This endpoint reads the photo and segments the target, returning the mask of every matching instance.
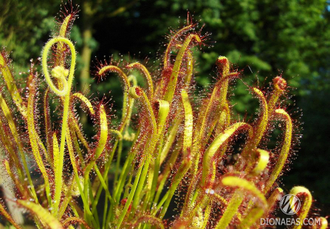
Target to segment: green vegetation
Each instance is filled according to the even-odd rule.
[[[35,10],[37,17],[26,14],[16,15],[9,9],[16,4],[26,8],[27,3],[11,1],[5,5],[1,23],[4,33],[0,33],[0,42],[7,45],[7,50],[13,50],[14,61],[27,59],[30,54],[34,58],[28,74],[20,74],[21,69],[28,69],[19,61],[13,72],[8,55],[3,51],[0,61],[3,86],[1,92],[1,143],[5,169],[17,191],[14,203],[28,209],[38,227],[60,228],[80,224],[87,228],[132,227],[168,227],[225,228],[228,224],[241,227],[255,226],[258,219],[273,213],[276,201],[285,191],[278,187],[278,179],[294,156],[300,137],[300,121],[319,128],[308,128],[300,150],[302,157],[294,168],[303,176],[288,177],[286,182],[305,184],[324,203],[329,203],[327,192],[330,178],[326,174],[326,151],[327,122],[323,115],[330,112],[328,106],[319,109],[327,103],[329,42],[328,13],[325,1],[306,2],[298,1],[259,2],[255,1],[197,1],[193,3],[183,3],[176,1],[134,1],[107,8],[107,1],[100,1],[100,8],[87,1],[81,2],[82,27],[72,26],[77,14],[76,8],[68,4],[62,11],[57,29],[44,48],[41,69],[38,60],[40,39],[45,39],[46,29],[55,27],[51,19],[39,19],[51,12],[52,6],[45,3]],[[202,30],[188,16],[185,26],[170,33],[164,56],[154,62],[143,64],[137,61],[142,56],[121,56],[120,52],[138,52],[155,54],[160,37],[177,18],[171,15],[185,14],[184,8],[195,9],[195,14],[200,15],[207,28]],[[114,53],[110,61],[97,61],[94,71],[101,84],[92,84],[91,92],[98,92],[99,100],[89,100],[89,63],[94,49],[98,55]],[[310,192],[304,187],[296,187],[290,192],[301,196],[304,202],[300,217],[304,218],[313,214],[310,210],[312,199]],[[124,84],[122,101],[117,98],[118,90],[106,79],[105,74],[120,75]],[[102,94],[108,92],[110,87],[116,101],[121,101],[123,105],[115,104],[118,119]],[[38,183],[30,176],[28,159],[32,156],[41,176]],[[80,126],[78,117],[83,113],[77,102],[89,113],[87,121],[93,125],[93,129]],[[288,79],[288,85],[298,87],[296,101],[292,101],[284,78]],[[0,210],[8,221],[18,228],[17,218],[11,217],[2,206]],[[299,112],[293,111],[296,102],[305,109],[303,122],[299,120]],[[175,195],[178,196],[178,210],[169,213]],[[104,39],[110,42],[102,50],[96,51]],[[104,31],[104,20],[114,27]],[[210,80],[207,74],[212,67],[214,80]],[[239,70],[231,65],[228,59],[244,69]],[[248,86],[257,75],[257,86]],[[140,37],[144,37],[148,44],[142,47]],[[25,36],[16,35],[19,29],[26,32]],[[193,46],[207,46],[211,49],[197,49]],[[241,78],[233,88],[233,79]],[[75,56],[77,46],[82,55]],[[227,99],[228,91],[232,95],[231,102]],[[250,201],[252,197],[258,200],[254,205]],[[229,58],[217,57],[220,52]],[[256,105],[260,104],[259,112],[255,113]],[[166,213],[178,216],[170,219]],[[23,30],[22,20],[28,22]],[[75,85],[80,82],[80,93]],[[89,136],[97,132],[94,140]],[[212,31],[212,36],[202,31]],[[13,75],[20,84],[14,83]],[[42,26],[36,27],[40,20]]]

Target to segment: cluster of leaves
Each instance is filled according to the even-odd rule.
[[[330,133],[330,129],[326,121],[329,113],[328,104],[330,77],[328,65],[330,45],[329,39],[330,31],[329,22],[330,18],[329,1],[325,0],[299,1],[292,1],[280,0],[275,2],[268,0],[263,1],[253,0],[228,0],[216,1],[210,0],[182,1],[173,0],[169,1],[141,1],[141,5],[136,10],[140,12],[140,17],[130,24],[131,28],[137,27],[146,30],[143,34],[148,34],[148,38],[151,42],[156,36],[160,40],[168,27],[178,24],[177,15],[184,15],[187,9],[194,13],[207,27],[207,31],[212,32],[212,39],[216,41],[211,49],[205,49],[196,57],[198,64],[195,69],[198,73],[196,81],[200,85],[208,85],[211,81],[209,75],[215,59],[219,53],[226,56],[230,61],[238,65],[244,72],[244,80],[249,82],[258,79],[261,85],[267,85],[275,75],[283,73],[291,88],[296,88],[289,94],[294,94],[294,107],[303,109],[301,120],[303,129],[299,153],[296,161],[290,167],[290,173],[283,177],[283,183],[288,187],[302,183],[313,190],[313,196],[323,204],[322,213],[329,216],[330,197],[326,194],[330,186],[330,173],[327,168],[330,152],[326,138]],[[238,82],[232,90],[235,96],[231,98],[233,109],[242,115],[253,114],[256,108],[254,101],[248,94],[244,83]],[[148,15],[153,15],[153,22],[149,23]],[[96,32],[97,40],[101,41],[101,35]],[[129,41],[134,46],[135,39]],[[148,42],[148,53],[151,48]],[[137,31],[136,37],[141,37]],[[148,8],[148,12],[143,11]]]
[[[29,72],[25,96],[20,95],[24,92],[17,88],[7,57],[3,52],[0,56],[1,74],[7,89],[3,86],[0,96],[1,115],[0,124],[3,130],[0,135],[1,145],[6,157],[3,161],[7,173],[16,186],[16,199],[9,200],[29,211],[38,228],[72,228],[79,223],[85,228],[133,228],[141,226],[145,228],[225,228],[229,226],[246,228],[257,227],[259,218],[272,217],[279,199],[285,193],[276,182],[287,162],[293,147],[293,123],[282,102],[287,86],[286,81],[280,76],[273,78],[273,90],[264,92],[255,87],[249,88],[261,104],[258,120],[251,124],[233,119],[227,96],[230,82],[239,77],[240,73],[232,68],[226,57],[219,57],[216,61],[218,73],[216,82],[209,93],[201,98],[196,96],[193,76],[195,63],[192,52],[194,45],[202,46],[205,38],[192,22],[172,35],[166,49],[158,80],[154,80],[147,68],[139,62],[131,63],[123,67],[115,64],[100,63],[96,75],[103,79],[108,72],[116,73],[124,83],[122,117],[119,125],[112,128],[107,104],[102,101],[94,104],[80,92],[72,93],[72,84],[75,72],[76,56],[75,46],[69,39],[69,30],[77,12],[70,12],[63,19],[58,33],[46,43],[42,55],[42,70],[47,86],[45,92],[41,91],[42,81],[33,64]],[[86,108],[98,131],[94,141],[87,140],[80,125],[75,106],[77,100]],[[312,196],[306,188],[298,186],[291,189],[290,194],[298,195],[303,202],[301,210],[297,212],[297,217],[303,219],[311,215]],[[267,139],[278,123],[283,123],[281,144],[275,149],[267,149]],[[31,152],[43,181],[37,184],[32,181],[26,155]],[[173,220],[164,218],[175,195],[178,196],[178,213]],[[137,86],[137,80],[132,70],[137,70],[145,77],[147,85],[146,89]],[[10,215],[1,203],[0,212],[15,228],[22,228]],[[123,141],[133,141],[126,158],[122,155]],[[327,228],[327,220],[320,216],[316,228]],[[112,184],[108,178],[111,166],[116,166]],[[138,124],[134,133],[128,131],[132,119]],[[61,126],[53,122],[52,115],[58,115],[61,119]],[[134,103],[138,103],[139,113],[132,116]],[[51,111],[50,101],[59,104],[55,111]],[[103,192],[106,201],[99,201]],[[125,162],[121,168],[121,158]],[[302,228],[301,223],[294,228]],[[234,154],[235,146],[239,152]]]

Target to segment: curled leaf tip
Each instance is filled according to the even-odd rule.
[[[275,113],[278,118],[283,119],[283,120],[286,124],[284,135],[284,139],[281,150],[278,157],[277,161],[273,170],[269,177],[269,179],[266,183],[264,193],[268,192],[274,183],[278,178],[285,164],[289,154],[291,148],[292,132],[292,122],[291,118],[287,112],[285,110],[281,109],[276,109]]]
[[[222,68],[222,72],[223,76],[225,76],[229,73],[230,69],[230,64],[228,58],[224,56],[219,56],[216,62],[216,64],[221,70]]]
[[[287,85],[287,84],[286,80],[281,77],[282,76],[278,76],[274,78],[273,81],[274,86],[276,90],[284,91],[286,89]]]
[[[151,99],[154,93],[154,88],[152,79],[150,74],[148,70],[145,66],[138,62],[137,62],[130,64],[126,66],[126,68],[131,69],[135,68],[140,70],[143,74],[145,77],[147,81],[148,87],[148,98]]]
[[[42,55],[42,62],[43,72],[45,76],[46,81],[48,85],[53,92],[59,96],[65,96],[70,93],[76,61],[76,53],[75,48],[73,44],[69,39],[62,37],[55,37],[48,41],[45,46]],[[62,88],[60,89],[55,86],[51,78],[50,77],[48,70],[48,65],[47,61],[48,57],[48,54],[52,46],[57,43],[64,43],[69,46],[71,53],[71,63],[70,70],[68,70],[61,66],[57,66],[52,69],[52,73],[53,77],[59,79],[61,84],[62,84]],[[68,82],[66,78],[69,74]]]
[[[269,152],[266,151],[261,149],[257,149],[256,151],[257,155],[258,158],[256,167],[254,168],[252,172],[255,174],[259,174],[266,168],[269,161]]]
[[[137,99],[141,97],[142,95],[142,90],[141,88],[137,86],[132,86],[134,87],[130,87],[129,92],[129,94],[132,98]]]
[[[302,186],[295,186],[290,190],[290,194],[295,196],[298,198],[301,205],[300,209],[296,208],[297,200],[290,199],[290,204],[295,207],[290,208],[295,211],[297,210],[297,212],[296,213],[301,220],[299,224],[300,225],[295,225],[294,229],[298,229],[302,228],[304,220],[308,215],[310,208],[312,204],[312,196],[309,190],[306,188]]]
[[[58,79],[62,78],[66,78],[68,76],[69,72],[69,70],[64,68],[63,66],[57,66],[53,68],[51,72],[51,73],[53,77]]]

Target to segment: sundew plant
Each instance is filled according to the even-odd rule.
[[[110,105],[103,100],[91,100],[82,93],[73,89],[77,56],[74,43],[69,37],[70,29],[78,11],[69,6],[59,23],[58,30],[44,46],[40,61],[32,63],[26,81],[25,89],[16,84],[8,55],[3,51],[0,56],[1,83],[0,104],[0,136],[3,171],[13,185],[14,196],[4,196],[0,206],[0,212],[8,224],[16,228],[24,228],[23,221],[14,216],[15,208],[24,209],[25,215],[39,228],[146,228],[261,228],[260,219],[276,217],[280,198],[286,194],[279,186],[278,180],[289,160],[295,142],[294,121],[286,109],[287,83],[282,76],[274,77],[271,87],[264,90],[252,86],[247,88],[260,105],[257,120],[251,123],[233,118],[233,108],[228,99],[228,91],[232,81],[241,78],[240,72],[232,67],[228,59],[222,56],[215,60],[217,68],[216,81],[207,93],[195,92],[193,48],[204,46],[206,36],[196,29],[197,25],[188,20],[186,26],[171,34],[160,66],[152,66],[160,72],[151,72],[140,62],[126,63],[110,61],[99,62],[94,75],[101,81],[109,75],[117,75],[123,86],[123,96],[122,115],[117,125],[111,124],[114,116]],[[311,210],[313,199],[309,190],[302,186],[295,186],[288,192],[300,198],[301,206],[291,218],[297,222],[292,228],[302,228],[304,218],[314,218],[313,228],[327,228],[327,220],[314,214]],[[97,134],[91,141],[85,135],[77,110],[80,104],[93,122]],[[275,149],[267,146],[274,130],[281,130]],[[146,87],[138,86],[136,72],[145,77]],[[131,148],[125,152],[124,142],[131,142]],[[38,182],[34,179],[35,173],[39,174]],[[178,206],[173,209],[173,202]]]

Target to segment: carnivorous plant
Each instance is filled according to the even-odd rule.
[[[122,115],[118,125],[111,125],[112,112],[110,106],[102,100],[97,102],[88,98],[82,93],[73,89],[77,58],[74,42],[70,40],[69,32],[78,11],[69,9],[60,21],[59,31],[44,45],[41,58],[41,71],[37,68],[38,61],[31,64],[25,88],[19,87],[15,80],[8,55],[3,51],[0,56],[1,83],[0,106],[0,133],[1,151],[4,155],[2,165],[15,187],[15,197],[5,197],[0,206],[0,211],[6,221],[16,228],[25,228],[12,217],[7,207],[9,202],[25,210],[38,228],[181,228],[260,228],[260,218],[274,217],[281,197],[285,194],[277,182],[287,162],[294,143],[293,121],[283,102],[287,88],[287,81],[281,76],[275,77],[268,91],[255,87],[248,88],[260,105],[257,121],[251,123],[233,118],[232,107],[229,101],[228,90],[232,81],[241,77],[239,71],[233,68],[228,59],[222,55],[215,61],[217,68],[216,82],[203,96],[195,91],[193,50],[195,46],[203,46],[205,38],[191,21],[187,19],[187,25],[171,35],[158,72],[151,72],[140,61],[126,64],[100,62],[95,73],[97,78],[104,80],[109,73],[116,74],[123,84],[123,98]],[[310,213],[312,201],[311,193],[305,187],[297,186],[289,192],[301,198],[302,208],[296,212],[295,218],[314,217],[316,222],[313,228],[327,228],[327,220],[323,217],[316,218]],[[96,137],[90,141],[85,135],[76,108],[78,103],[86,110],[97,131]],[[275,149],[267,147],[267,140],[276,127],[283,133]],[[145,88],[137,84],[136,73],[142,75],[147,83]],[[122,152],[125,140],[132,142],[128,152]],[[40,176],[37,183],[31,175],[37,172]],[[240,144],[238,152],[234,150],[235,144]],[[302,228],[302,221],[293,228]],[[177,203],[177,208],[170,207],[173,202]],[[32,159],[35,172],[29,164]],[[139,111],[134,113],[136,106]]]

